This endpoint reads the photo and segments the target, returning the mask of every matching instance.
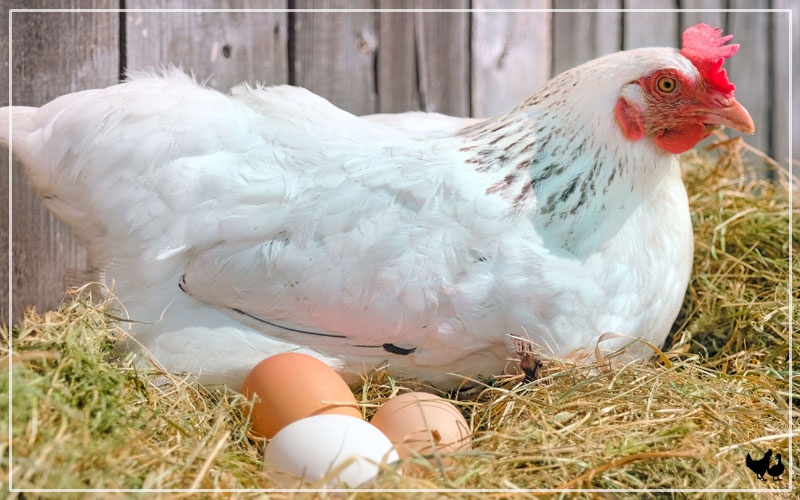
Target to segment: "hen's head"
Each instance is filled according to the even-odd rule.
[[[692,148],[717,126],[725,126],[744,133],[753,134],[754,124],[747,111],[734,98],[734,86],[728,79],[726,72],[722,67],[724,60],[737,52],[739,45],[725,45],[733,36],[721,36],[721,30],[703,24],[688,28],[683,34],[683,48],[679,51],[672,49],[643,49],[627,52],[638,61],[638,70],[621,89],[614,110],[616,121],[623,134],[628,140],[637,141],[649,136],[658,147],[667,152],[677,154]]]

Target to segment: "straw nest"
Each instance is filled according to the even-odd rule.
[[[658,490],[766,490],[773,497],[789,496],[790,475],[798,472],[797,460],[789,451],[799,434],[790,434],[791,407],[797,415],[798,396],[791,396],[790,379],[800,356],[792,357],[790,319],[800,325],[797,301],[790,309],[791,273],[798,284],[800,272],[789,264],[790,245],[798,249],[799,231],[789,232],[790,184],[781,168],[768,168],[770,181],[749,165],[775,165],[738,140],[719,139],[708,151],[683,157],[696,235],[694,271],[683,308],[662,354],[652,361],[622,364],[606,359],[587,366],[564,360],[547,360],[536,381],[512,374],[468,397],[449,395],[473,428],[473,450],[454,454],[446,467],[438,460],[427,461],[400,477],[387,470],[369,487],[386,490],[380,497],[394,497],[396,489],[440,489],[414,493],[419,497],[465,496],[465,489],[494,490],[493,498],[513,496],[512,490],[527,489],[546,495],[582,490],[581,496],[609,495],[599,490],[648,490],[626,495],[656,496]],[[250,433],[242,410],[247,403],[232,390],[204,388],[187,377],[137,369],[130,360],[114,357],[113,343],[122,330],[113,317],[110,301],[94,304],[86,292],[71,294],[59,310],[41,315],[31,310],[12,331],[13,357],[4,345],[0,378],[4,396],[0,405],[14,413],[10,423],[12,454],[5,438],[0,480],[21,489],[182,489],[149,493],[149,497],[251,498],[272,485],[260,462],[265,441]],[[414,385],[375,373],[354,391],[367,418],[383,400]],[[787,470],[780,479],[762,482],[744,465],[747,452],[759,459],[768,448],[783,455]],[[72,493],[77,498],[131,496],[123,492]],[[23,494],[27,498],[64,498],[69,494],[43,491]],[[271,493],[275,496],[327,496],[331,493]]]

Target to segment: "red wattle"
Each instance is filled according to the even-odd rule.
[[[659,133],[654,140],[657,145],[662,149],[673,154],[678,154],[686,151],[692,148],[699,142],[708,135],[704,124],[700,123],[689,123],[676,128],[671,128]]]

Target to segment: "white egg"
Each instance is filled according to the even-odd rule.
[[[334,414],[325,414],[300,419],[284,427],[271,439],[264,452],[265,467],[271,477],[282,487],[356,487],[376,476],[382,467],[399,459],[389,439],[378,429],[366,421],[350,416]]]

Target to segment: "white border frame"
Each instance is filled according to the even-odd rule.
[[[719,493],[748,493],[791,492],[793,488],[793,437],[800,436],[800,432],[793,431],[793,381],[792,362],[793,356],[792,273],[789,274],[789,360],[789,391],[788,434],[768,436],[769,439],[787,438],[789,443],[787,460],[788,486],[784,489],[565,489],[46,489],[13,487],[13,387],[12,368],[13,348],[11,331],[12,327],[13,279],[13,242],[12,235],[13,211],[12,182],[13,148],[9,145],[8,178],[8,314],[7,323],[9,328],[8,345],[9,358],[8,369],[9,384],[8,475],[8,492],[21,493],[74,493],[85,492],[108,493],[227,493],[332,492],[373,492],[406,493],[429,492],[464,493],[589,493],[602,492],[625,493],[663,493],[667,492],[688,493],[708,492]],[[359,12],[420,12],[424,13],[445,12],[667,12],[758,12],[783,13],[789,15],[788,65],[789,70],[789,110],[793,110],[792,97],[793,68],[792,63],[792,9],[287,9],[80,9],[8,9],[9,64],[8,69],[8,103],[12,106],[13,84],[12,77],[13,61],[12,38],[13,14],[37,12],[54,13],[74,12],[113,13],[203,13],[226,12],[267,13],[303,12],[336,12],[340,13]],[[789,175],[789,253],[790,269],[794,268],[791,240],[793,221],[792,200],[793,180]],[[792,136],[793,116],[789,113],[789,172],[792,172]],[[9,114],[9,144],[12,140],[12,118]]]

